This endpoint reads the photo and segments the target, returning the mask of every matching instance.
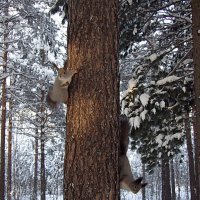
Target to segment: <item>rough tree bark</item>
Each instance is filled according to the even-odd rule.
[[[200,1],[198,0],[192,0],[191,5],[192,3],[192,16],[193,42],[193,50],[194,70],[194,82],[195,94],[196,114],[196,137],[197,141],[198,157],[198,175],[200,172],[200,86],[199,88],[200,82],[200,11]],[[200,183],[200,176],[197,178],[199,178],[198,182]],[[200,199],[200,193],[197,195],[199,195],[198,199]],[[198,184],[199,188],[200,186],[200,184]],[[200,191],[200,187],[199,189],[198,191]]]
[[[65,154],[64,179],[64,200],[80,200],[84,199],[91,200],[118,200],[119,196],[118,169],[119,125],[119,93],[118,60],[118,26],[117,22],[118,14],[118,0],[84,0],[80,1],[76,0],[69,0],[69,18],[68,41],[68,68],[77,70],[79,74],[75,75],[70,88],[70,97],[68,101],[67,126],[67,134]]]

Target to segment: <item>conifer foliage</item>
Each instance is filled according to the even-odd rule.
[[[161,158],[170,157],[179,152],[180,145],[184,142],[183,120],[185,112],[189,112],[193,104],[194,95],[193,88],[193,75],[191,29],[191,7],[189,1],[135,1],[131,2],[124,2],[121,14],[123,16],[123,10],[127,8],[128,12],[125,16],[136,13],[133,21],[129,20],[125,30],[122,29],[121,49],[122,57],[122,64],[129,60],[133,73],[132,78],[129,82],[128,90],[124,94],[122,98],[122,108],[124,113],[128,115],[133,126],[132,133],[132,148],[137,150],[141,153],[143,162],[148,163],[149,169],[152,169],[155,165],[161,161]],[[123,40],[123,34],[129,34],[130,35],[128,45],[125,44],[128,42]],[[144,11],[140,16],[140,10]],[[137,34],[137,38],[133,37]]]

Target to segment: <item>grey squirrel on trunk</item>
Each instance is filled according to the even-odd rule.
[[[46,98],[47,102],[50,106],[54,108],[60,103],[65,103],[66,105],[68,98],[68,88],[71,82],[72,78],[77,72],[73,70],[69,70],[64,67],[62,68],[58,68],[56,64],[53,64],[53,67],[57,70],[58,74],[55,80],[52,88],[50,88]]]
[[[129,139],[129,133],[131,129],[128,119],[125,115],[121,115],[120,118],[120,143],[119,162],[120,181],[120,188],[130,191],[134,193],[137,193],[139,190],[147,185],[147,183],[141,183],[143,178],[141,177],[135,180],[132,173],[130,164],[128,158],[126,154],[127,154]]]

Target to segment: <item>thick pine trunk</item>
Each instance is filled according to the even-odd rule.
[[[118,60],[118,27],[117,23],[118,13],[118,1],[114,0],[84,0],[80,1],[76,0],[69,0],[69,18],[68,41],[68,68],[75,69],[79,72],[75,76],[70,89],[70,97],[68,101],[67,126],[67,133],[65,155],[64,180],[64,200],[80,200],[84,199],[91,200],[118,200],[119,196],[118,169],[119,125],[119,93]]]
[[[194,69],[194,76],[195,94],[196,114],[196,134],[198,154],[198,175],[200,172],[200,1],[198,0],[192,0],[192,18],[193,38],[193,49]],[[199,178],[198,183],[200,183],[200,176],[197,178]],[[199,195],[198,199],[200,199],[200,193],[197,195]],[[198,184],[199,186],[200,187],[200,184]],[[200,188],[199,189],[198,191],[200,191]]]

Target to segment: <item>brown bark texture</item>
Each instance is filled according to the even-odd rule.
[[[200,1],[198,0],[193,0],[191,1],[192,5],[192,25],[193,33],[192,31],[193,39],[193,50],[194,70],[194,76],[195,94],[196,114],[196,137],[197,141],[198,157],[198,175],[200,172]],[[199,178],[198,182],[200,183],[200,176],[197,178]],[[199,195],[198,199],[200,199],[200,193],[197,195]],[[198,184],[199,186],[200,188],[200,184]],[[198,190],[199,192],[200,190],[200,189]]]
[[[76,0],[69,0],[69,16],[68,39],[68,68],[78,70],[71,84],[69,94],[67,113],[67,130],[65,156],[64,177],[64,199],[67,200],[114,200],[119,198],[118,167],[119,127],[119,90],[118,47],[118,26],[117,21],[118,5],[118,1],[114,0],[84,0],[80,1]]]

